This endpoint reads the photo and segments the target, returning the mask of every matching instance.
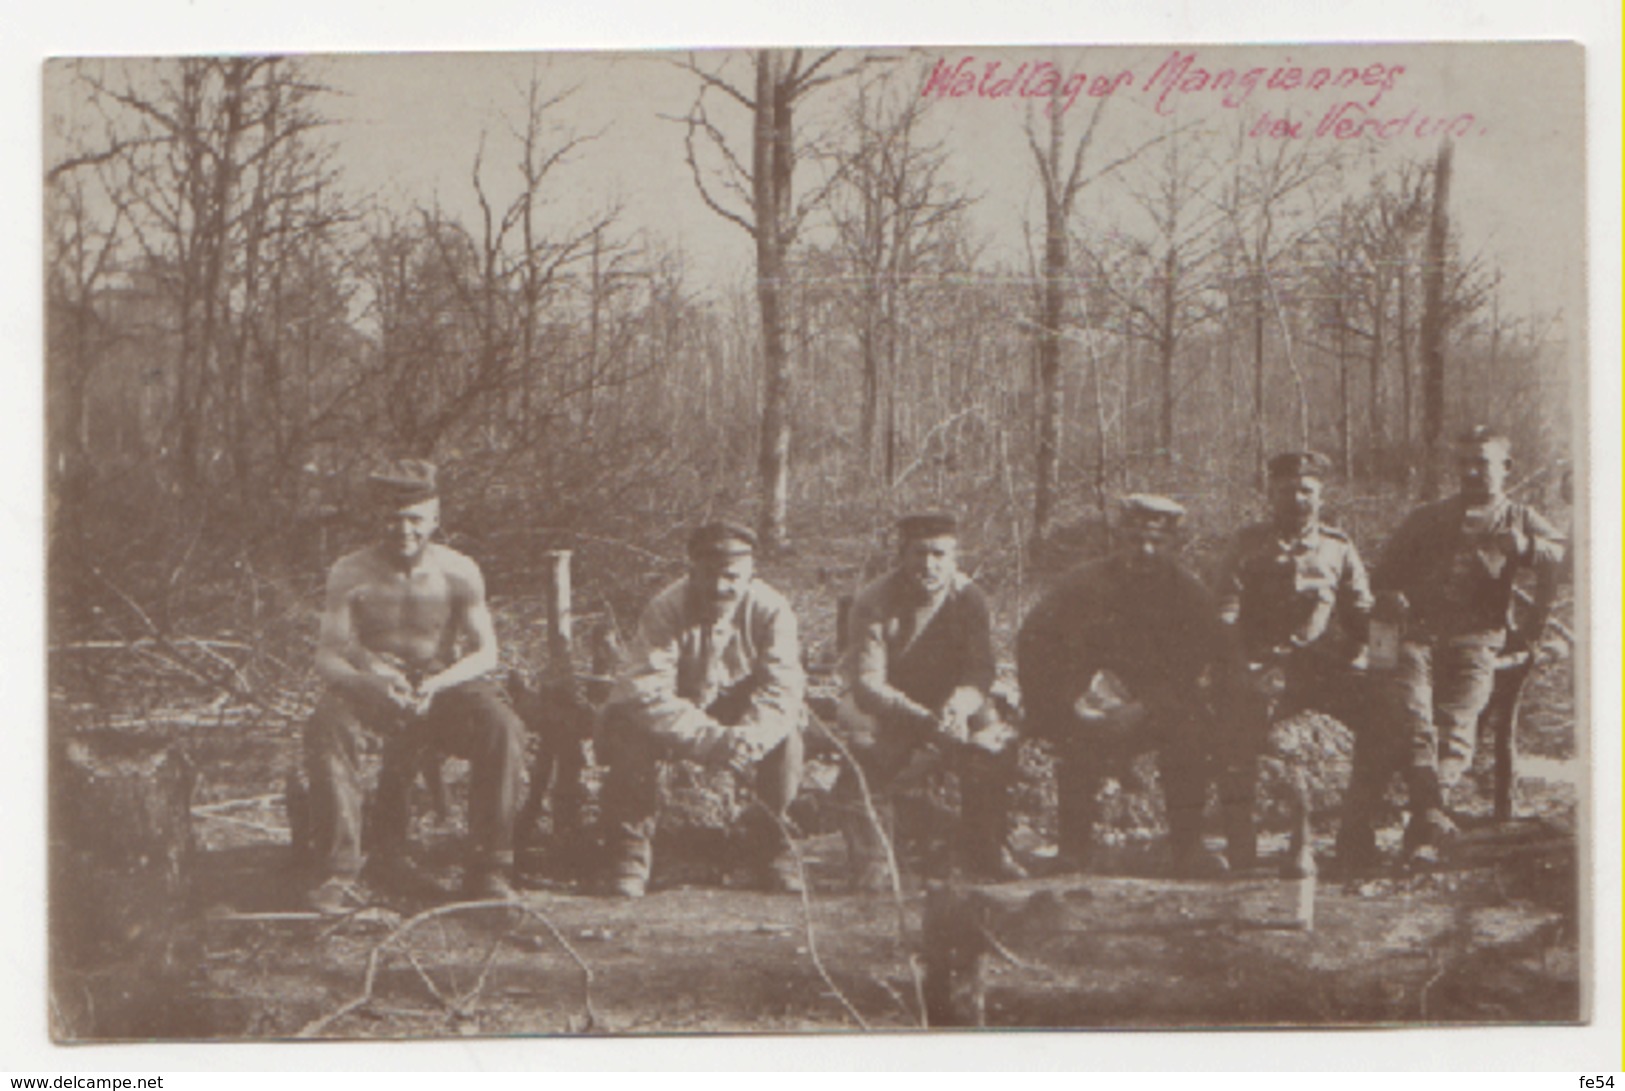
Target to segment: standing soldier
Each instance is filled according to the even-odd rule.
[[[631,898],[644,896],[650,872],[659,796],[658,767],[662,760],[687,759],[753,776],[758,804],[746,812],[746,853],[761,885],[770,891],[799,892],[802,882],[784,832],[785,814],[798,789],[803,761],[804,678],[795,613],[781,594],[754,576],[755,534],[729,521],[699,527],[689,538],[689,573],[660,592],[646,607],[603,715],[599,741],[609,769],[602,793],[602,814],[607,827],[611,893]]]
[[[355,908],[352,884],[361,869],[362,756],[369,738],[384,737],[383,772],[379,776],[373,868],[387,879],[412,877],[405,854],[414,756],[432,748],[469,759],[472,769],[469,809],[471,851],[464,875],[465,892],[477,898],[508,898],[514,894],[507,873],[513,865],[513,833],[523,776],[525,732],[500,686],[488,676],[498,664],[498,647],[481,573],[473,560],[431,539],[438,526],[440,509],[434,464],[406,458],[371,478],[381,541],[340,559],[329,573],[315,666],[328,686],[305,729],[303,742],[310,789],[310,823],[322,882],[308,895],[313,909],[336,914]]]
[[[1019,631],[1017,653],[1022,699],[1033,733],[1055,742],[1059,804],[1059,864],[1076,871],[1088,866],[1100,784],[1106,773],[1120,772],[1137,754],[1156,751],[1167,812],[1174,869],[1183,875],[1212,876],[1228,869],[1224,858],[1204,849],[1202,821],[1216,732],[1224,728],[1211,711],[1217,692],[1230,676],[1224,635],[1211,593],[1173,557],[1184,507],[1162,496],[1135,495],[1122,501],[1122,548],[1110,557],[1080,566],[1034,608]]]
[[[1237,705],[1242,722],[1238,748],[1229,758],[1220,785],[1229,863],[1238,870],[1256,863],[1256,833],[1253,822],[1257,756],[1263,751],[1272,722],[1310,707],[1336,718],[1358,734],[1368,732],[1369,700],[1365,677],[1367,630],[1373,601],[1365,567],[1355,546],[1344,532],[1321,522],[1322,488],[1330,461],[1314,451],[1279,454],[1267,463],[1270,521],[1248,525],[1238,533],[1221,567],[1218,585],[1220,617],[1237,638],[1248,675]],[[1299,877],[1313,870],[1313,860],[1305,843],[1286,871]]]
[[[1444,805],[1443,789],[1453,785],[1472,764],[1478,718],[1492,695],[1498,655],[1529,651],[1539,643],[1551,611],[1564,552],[1562,535],[1537,512],[1507,497],[1505,487],[1511,463],[1511,443],[1505,435],[1479,425],[1462,434],[1457,443],[1458,494],[1412,511],[1394,534],[1375,573],[1375,590],[1400,594],[1409,609],[1396,663],[1385,688],[1402,731],[1394,746],[1409,748],[1406,778],[1411,813],[1405,833],[1405,850],[1412,861],[1429,862],[1458,832]],[[1534,598],[1522,625],[1509,631],[1515,576],[1526,568],[1535,571]]]
[[[1008,795],[1017,755],[1014,732],[1000,720],[989,696],[995,677],[989,607],[980,589],[958,569],[958,524],[952,513],[910,514],[898,522],[898,553],[895,568],[863,589],[853,602],[847,624],[848,640],[842,670],[847,689],[837,716],[869,789],[879,797],[921,748],[933,747],[953,761],[960,782],[961,816],[955,841],[971,871],[1002,881],[1026,877],[1008,847],[1009,819]],[[855,887],[869,892],[886,889],[888,881],[882,846],[868,810],[857,798],[856,771],[847,768],[836,785],[846,808],[846,836]],[[888,809],[876,801],[876,815]]]

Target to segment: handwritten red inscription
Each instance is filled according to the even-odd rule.
[[[1221,106],[1238,109],[1262,85],[1266,91],[1287,92],[1318,92],[1329,88],[1350,91],[1357,87],[1373,89],[1367,106],[1375,107],[1383,95],[1392,90],[1405,69],[1404,65],[1369,64],[1363,67],[1326,67],[1306,68],[1288,63],[1271,68],[1260,66],[1242,70],[1233,67],[1210,69],[1197,65],[1197,53],[1182,53],[1176,50],[1158,67],[1143,87],[1146,92],[1160,91],[1155,103],[1156,112],[1166,115],[1174,111],[1178,96],[1206,94],[1219,96]]]
[[[1248,133],[1254,139],[1370,139],[1425,138],[1447,133],[1458,138],[1473,132],[1478,122],[1471,112],[1440,117],[1418,107],[1378,110],[1383,98],[1400,85],[1406,66],[1381,62],[1333,67],[1298,65],[1285,56],[1280,64],[1244,68],[1201,65],[1198,53],[1173,50],[1142,83],[1130,69],[1097,72],[1065,71],[1050,61],[1015,64],[965,55],[955,61],[939,58],[923,85],[922,98],[1046,99],[1046,115],[1064,114],[1083,96],[1101,99],[1120,94],[1141,95],[1159,115],[1172,115],[1183,102],[1201,102],[1237,110],[1256,96],[1283,97],[1304,110],[1276,107],[1263,111]],[[1320,98],[1320,103],[1303,103],[1305,98]],[[1329,106],[1322,105],[1329,96],[1337,97]]]
[[[955,98],[970,96],[987,99],[1017,98],[1050,100],[1045,108],[1046,114],[1065,113],[1086,89],[1092,98],[1108,97],[1124,85],[1133,85],[1134,75],[1126,70],[1114,75],[1096,74],[1093,79],[1085,72],[1065,74],[1051,62],[1024,63],[1009,71],[1002,60],[978,64],[975,57],[966,55],[953,65],[940,58],[923,87],[922,97]]]

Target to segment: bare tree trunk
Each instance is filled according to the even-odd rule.
[[[1059,473],[1061,420],[1060,359],[1060,335],[1064,312],[1063,282],[1068,268],[1067,210],[1064,195],[1054,184],[1045,188],[1046,226],[1038,353],[1039,398],[1036,479],[1033,534],[1035,542],[1045,541],[1051,528]],[[1061,177],[1062,112],[1051,111],[1048,151],[1049,178]]]
[[[1263,279],[1261,274],[1254,286],[1256,292],[1253,309],[1253,379],[1254,439],[1254,471],[1255,483],[1262,484],[1267,456],[1265,365],[1264,341],[1265,325],[1265,308]]]
[[[1161,381],[1161,405],[1159,443],[1161,458],[1172,461],[1174,450],[1175,351],[1177,336],[1175,286],[1178,269],[1178,252],[1171,245],[1165,254],[1162,290],[1162,320],[1158,346]]]
[[[1409,310],[1410,306],[1408,265],[1402,265],[1399,272],[1398,285],[1398,339],[1402,405],[1401,410],[1400,432],[1397,438],[1402,464],[1408,468],[1411,462],[1412,428],[1414,419],[1413,388]]]
[[[1448,227],[1448,206],[1453,146],[1447,136],[1441,143],[1435,165],[1433,199],[1426,245],[1424,272],[1424,309],[1421,325],[1423,368],[1423,426],[1424,460],[1422,498],[1431,499],[1438,495],[1444,439],[1445,357],[1446,317],[1444,313],[1444,284]]]
[[[861,463],[867,470],[872,470],[874,463],[877,427],[881,393],[880,389],[879,358],[875,343],[875,330],[869,308],[865,303],[865,315],[859,331],[859,345],[862,364],[863,386],[860,433]]]
[[[791,362],[784,348],[782,289],[785,274],[784,233],[788,225],[793,161],[790,93],[781,76],[786,60],[773,50],[758,51],[753,156],[754,207],[756,211],[757,293],[760,310],[764,376],[763,405],[759,443],[760,508],[758,518],[762,548],[771,555],[786,543],[790,425]]]
[[[1351,476],[1353,472],[1353,444],[1351,431],[1350,366],[1347,342],[1348,332],[1344,301],[1340,293],[1335,302],[1337,327],[1337,344],[1340,453],[1342,470],[1345,476]]]
[[[1372,335],[1368,363],[1369,377],[1368,454],[1366,462],[1368,468],[1382,458],[1385,445],[1381,398],[1381,370],[1386,334],[1387,279],[1379,273],[1379,278],[1375,286],[1372,313]]]

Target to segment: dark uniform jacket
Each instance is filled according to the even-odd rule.
[[[876,717],[936,715],[956,689],[972,689],[986,697],[995,678],[989,609],[984,595],[969,578],[959,573],[934,603],[920,602],[906,581],[893,573],[872,582],[854,599],[849,620],[850,641],[843,672],[858,710]]]
[[[1561,565],[1564,551],[1561,533],[1533,509],[1505,498],[1476,510],[1460,495],[1417,508],[1394,533],[1375,575],[1376,589],[1402,591],[1410,605],[1409,634],[1498,647],[1506,637],[1515,574],[1521,566]],[[1501,537],[1513,529],[1522,535],[1526,545],[1519,556],[1507,553]]]
[[[1221,673],[1226,656],[1224,635],[1213,597],[1199,579],[1177,563],[1169,562],[1150,575],[1136,575],[1127,570],[1119,557],[1090,562],[1073,571],[1033,609],[1021,627],[1017,644],[1018,673],[1026,719],[1033,733],[1054,738],[1067,736],[1076,722],[1075,705],[1099,670],[1109,670],[1157,717],[1188,716],[1203,709],[1207,689]]]
[[[1220,569],[1217,585],[1222,620],[1238,625],[1244,654],[1252,661],[1261,661],[1276,653],[1306,652],[1315,659],[1347,661],[1363,640],[1373,600],[1366,569],[1352,541],[1343,531],[1317,522],[1296,535],[1282,537],[1271,522],[1248,525],[1238,533]]]

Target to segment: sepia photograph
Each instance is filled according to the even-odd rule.
[[[1021,1030],[1579,1026],[1594,1018],[1588,488],[1586,51],[1576,43],[1190,44],[53,57],[43,65],[48,976],[39,1000],[55,1043]]]

